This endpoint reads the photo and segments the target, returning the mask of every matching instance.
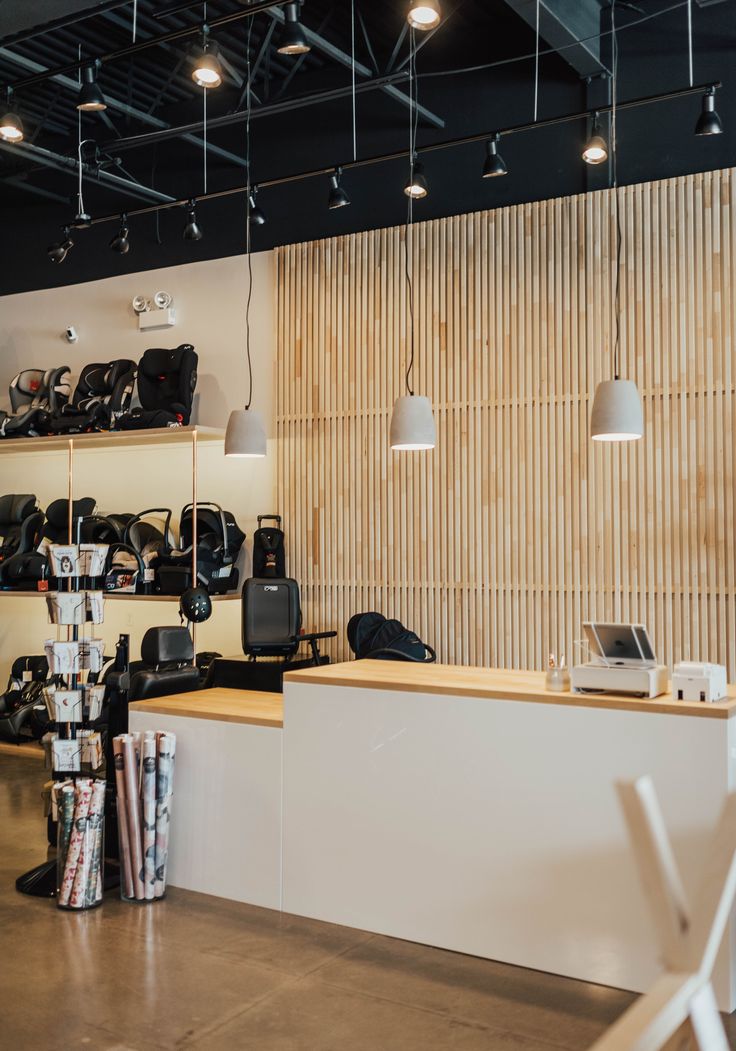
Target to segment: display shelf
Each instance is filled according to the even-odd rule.
[[[181,596],[177,595],[139,595],[128,593],[105,592],[105,599],[157,602],[178,602]],[[26,597],[43,596],[53,593],[48,591],[26,590],[0,590],[0,597]],[[240,591],[226,594],[210,596],[212,602],[237,600],[241,598]]]
[[[85,449],[103,448],[107,449],[140,447],[150,445],[158,445],[191,444],[193,434],[196,433],[198,443],[215,443],[224,441],[224,431],[216,428],[189,425],[185,427],[173,428],[154,428],[137,431],[127,431],[23,438],[0,441],[0,454],[10,454],[52,451],[64,451],[68,449],[70,441],[73,440],[75,451]]]

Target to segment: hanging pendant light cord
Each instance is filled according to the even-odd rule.
[[[617,241],[615,287],[615,337],[613,361],[614,369],[614,377],[617,381],[620,377],[620,274],[622,255],[622,236],[617,175],[617,101],[618,75],[618,42],[616,30],[616,17],[615,4],[616,0],[612,0],[611,5],[612,76],[611,137],[612,155],[612,173]]]
[[[207,155],[208,151],[207,142],[207,90],[203,85],[202,89],[203,97],[203,179],[204,193],[207,194],[207,180],[208,176],[207,165]],[[207,3],[203,3],[203,23],[206,27],[207,17]],[[206,45],[206,36],[205,38],[205,47]]]
[[[251,246],[251,170],[250,165],[251,143],[251,37],[253,18],[248,20],[246,46],[246,169],[247,177],[246,208],[246,243],[248,274],[248,292],[246,306],[246,343],[248,374],[248,398],[245,406],[246,410],[250,409],[253,392],[253,377],[250,336],[250,314],[253,286],[253,280]]]
[[[689,78],[689,86],[692,87],[694,82],[693,79],[693,46],[692,23],[692,0],[688,0],[687,5],[687,19],[688,41]]]
[[[411,273],[413,258],[413,196],[409,193],[408,197],[405,239],[405,274],[407,286],[407,295],[409,318],[409,355],[405,379],[406,391],[413,396],[412,376],[415,356],[415,329],[413,283]],[[410,128],[409,143],[410,177],[413,181],[415,161],[418,120],[418,107],[416,103],[416,44],[415,31],[413,27],[409,29],[409,41],[410,55],[409,68]]]
[[[540,39],[540,0],[536,0],[536,33],[535,56],[535,71],[534,94],[534,123],[538,118],[538,100],[539,78]]]
[[[137,35],[137,0],[133,0],[133,11],[132,34],[132,42],[135,43]]]
[[[355,38],[355,0],[351,0],[351,71],[352,93],[352,126],[353,148],[353,161],[357,161],[357,131],[356,108],[356,61]]]

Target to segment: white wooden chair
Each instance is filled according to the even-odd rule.
[[[652,780],[644,776],[635,781],[618,783],[617,789],[625,815],[644,890],[649,903],[661,948],[661,956],[665,971],[648,992],[641,996],[593,1046],[590,1051],[660,1051],[684,1025],[688,1026],[693,1044],[700,1051],[730,1051],[710,979],[736,892],[736,792],[727,796],[706,861],[699,896],[691,912],[671,847]]]

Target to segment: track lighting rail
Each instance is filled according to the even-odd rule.
[[[487,141],[498,135],[500,137],[581,120],[588,120],[592,111],[587,109],[579,112],[489,131],[417,147],[416,154],[420,155]],[[617,103],[617,112],[686,97],[722,87],[721,81],[706,83]],[[317,169],[257,182],[260,189],[303,181],[307,179],[329,176],[335,172],[335,164]],[[407,154],[406,149],[347,162],[340,165],[343,172],[404,159]],[[157,205],[147,206],[128,211],[128,216],[142,215],[175,207],[186,207],[190,202],[190,197]],[[197,196],[196,203],[247,193],[248,188],[246,184]],[[92,225],[119,220],[119,212],[92,219]],[[603,114],[611,112],[612,105],[598,106],[596,112]]]

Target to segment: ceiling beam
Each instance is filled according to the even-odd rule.
[[[298,109],[317,104],[334,101],[351,96],[352,88],[349,84],[342,87],[310,94],[295,96],[269,103],[260,104],[251,109],[251,120],[284,112],[291,113]],[[202,121],[196,121],[191,124],[154,131],[109,141],[103,144],[104,152],[117,152],[152,145],[202,128]],[[371,91],[384,89],[393,82],[405,82],[409,74],[402,72],[360,82],[356,86],[356,94],[360,95]],[[212,131],[224,127],[245,122],[248,115],[247,109],[241,109],[208,120],[208,130]]]
[[[7,176],[2,179],[2,183],[8,185],[15,187],[29,193],[67,205],[70,199],[54,192],[35,185],[29,182],[23,173],[17,175]]]
[[[165,121],[118,99],[106,92],[105,97],[109,109],[117,111],[134,118],[149,126],[158,129],[167,129],[171,126]],[[0,57],[12,62],[22,68],[37,72],[42,71],[46,68],[31,59],[16,53],[4,47],[0,47]],[[244,168],[246,163],[242,157],[208,142],[207,147],[208,152]],[[54,74],[50,79],[76,94],[79,89],[78,82],[65,74]],[[201,150],[205,145],[202,138],[183,133],[182,138]]]
[[[601,57],[600,40],[597,35],[601,33],[601,0],[540,0],[539,13],[540,36],[551,48],[562,49],[561,56],[581,78],[585,78],[609,71]],[[508,6],[532,28],[536,30],[536,0],[505,0]]]
[[[116,190],[145,201],[160,204],[170,204],[176,200],[172,196],[104,170],[99,171],[87,164],[82,164],[83,175],[94,180],[109,189]],[[76,176],[78,171],[78,163],[76,158],[67,157],[46,149],[26,143],[12,144],[0,140],[0,150],[15,156],[30,160],[49,168]]]
[[[346,68],[351,69],[353,64],[352,56],[335,45],[302,23],[302,27],[307,41],[313,48],[331,59]],[[412,101],[403,91],[391,84],[382,87],[384,93],[395,99],[408,108],[415,107],[420,117],[427,123],[437,128],[445,128],[445,120],[425,107]],[[363,77],[372,77],[372,71],[369,67],[356,60],[355,65],[356,74]],[[268,13],[273,20],[281,24],[285,23],[285,16],[282,8],[272,8]]]

